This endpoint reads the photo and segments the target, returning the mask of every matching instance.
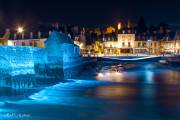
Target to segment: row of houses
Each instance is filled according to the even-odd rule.
[[[146,34],[148,33],[141,34],[137,34],[132,31],[133,30],[129,30],[126,32],[121,31],[123,32],[114,33],[114,32],[107,34],[99,36],[92,44],[88,45],[86,45],[87,40],[87,36],[83,33],[82,33],[74,38],[74,42],[75,44],[80,46],[81,50],[81,53],[85,55],[112,55],[133,54],[148,54],[157,55],[169,53],[178,54],[180,54],[180,31],[174,32],[167,32],[166,34],[162,33]],[[9,40],[8,37],[10,33],[7,30],[7,33],[1,38],[0,39],[0,44],[4,45],[15,46],[33,46],[43,48],[46,40],[46,38],[41,38],[33,39],[31,38],[27,39],[23,39]]]
[[[153,55],[168,54],[180,54],[180,32],[175,32],[177,33],[169,33],[162,35],[163,34],[147,35],[137,35],[133,33],[120,33],[115,36],[117,37],[115,37],[111,35],[104,37],[101,38],[95,41],[94,44],[89,45],[84,49],[82,51],[83,54],[105,55],[112,55],[131,54],[149,54]]]

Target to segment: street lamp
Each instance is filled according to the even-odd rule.
[[[18,27],[17,30],[18,33],[23,33],[24,31],[23,27]]]
[[[17,29],[17,33],[21,35],[22,39],[24,39],[24,28],[22,27],[18,27]]]

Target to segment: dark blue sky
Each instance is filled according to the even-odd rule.
[[[180,6],[179,8],[180,2],[177,0],[121,0],[115,1],[111,0],[107,1],[103,0],[65,0],[0,0],[0,24],[4,23],[8,23],[14,24],[20,22],[30,23],[39,22],[48,22],[57,20],[61,20],[67,23],[84,24],[93,24],[112,23],[129,18],[133,21],[137,20],[137,18],[141,16],[145,18],[148,23],[153,23],[166,22],[176,24],[180,24]]]

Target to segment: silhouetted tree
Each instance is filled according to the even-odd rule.
[[[153,32],[158,30],[158,27],[153,25],[150,25],[149,30],[150,33],[154,33]]]
[[[147,27],[145,21],[142,17],[140,17],[137,23],[137,33],[140,34],[147,32]]]

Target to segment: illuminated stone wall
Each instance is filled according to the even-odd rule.
[[[11,75],[24,74],[34,74],[34,65],[36,64],[40,64],[45,63],[46,59],[46,57],[43,51],[44,51],[43,49],[32,47],[28,47],[18,46],[14,47],[6,46],[1,46],[0,49],[0,57],[6,59],[8,63],[9,63],[11,67],[11,71],[10,73]],[[4,67],[6,67],[5,65]]]
[[[79,46],[75,45],[71,39],[65,34],[57,32],[53,32],[49,38],[48,38],[46,42],[46,46],[45,49],[47,54],[48,64],[55,64],[59,65],[60,63],[62,69],[73,66],[73,65],[77,64],[77,59],[78,61],[81,57],[80,56],[80,50]]]
[[[69,37],[65,34],[57,32],[53,32],[46,42],[46,46],[45,48],[41,48],[26,46],[1,46],[0,49],[0,70],[4,71],[9,75],[11,76],[11,80],[4,79],[6,83],[8,81],[7,85],[10,86],[15,89],[28,88],[34,87],[39,80],[35,80],[34,78],[30,78],[34,75],[34,76],[52,78],[59,78],[63,79],[64,75],[70,77],[74,75],[80,71],[80,67],[78,67],[85,63],[82,62],[84,62],[82,58],[80,56],[80,48],[71,41]],[[26,80],[21,77],[24,75],[29,75]],[[50,83],[53,83],[53,80],[51,79]],[[41,82],[45,84],[46,81]],[[8,65],[8,69],[6,71],[6,69]]]

